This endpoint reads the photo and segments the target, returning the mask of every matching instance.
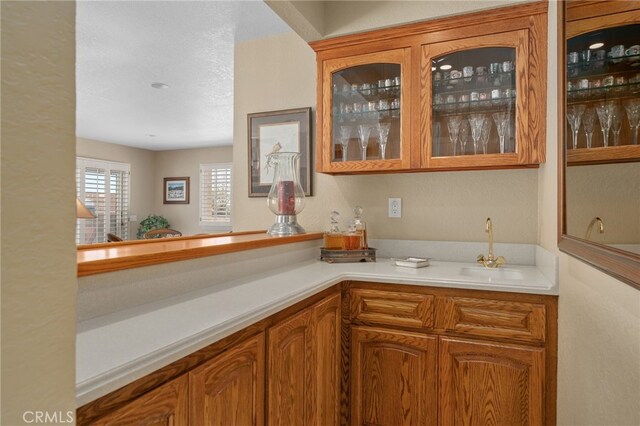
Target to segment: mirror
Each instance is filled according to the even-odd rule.
[[[559,249],[585,261],[605,272],[640,289],[640,148],[638,132],[640,117],[640,1],[620,2],[595,1],[591,2],[559,2],[559,96],[558,100],[559,156]]]

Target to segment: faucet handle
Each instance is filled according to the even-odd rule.
[[[479,263],[484,264],[485,260],[485,258],[483,254],[479,254],[477,257],[476,262]]]
[[[502,256],[498,256],[495,260],[496,266],[500,266],[505,264],[507,263],[506,259]]]

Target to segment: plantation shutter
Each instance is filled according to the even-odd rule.
[[[76,230],[76,244],[87,244],[107,242],[107,233],[112,233],[124,239],[128,238],[130,178],[130,165],[126,163],[120,163],[77,157],[76,164],[76,180],[77,196],[96,217],[92,219],[77,219]]]
[[[230,231],[231,229],[231,219],[232,197],[231,190],[232,168],[231,164],[227,163],[200,164],[200,225]]]

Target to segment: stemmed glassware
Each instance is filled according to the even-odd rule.
[[[585,110],[585,105],[580,104],[576,105],[572,105],[567,108],[567,119],[571,128],[572,132],[573,140],[573,149],[577,149],[578,135],[579,130],[582,116]]]
[[[351,133],[352,129],[351,126],[340,126],[340,135],[339,142],[342,147],[342,161],[345,162],[347,161],[348,147]]]
[[[500,153],[503,154],[505,153],[505,136],[507,132],[507,127],[509,120],[509,112],[496,112],[492,115],[496,125],[496,129],[499,137]]]
[[[457,145],[460,127],[462,120],[461,116],[455,115],[457,116],[449,116],[447,119],[447,124],[449,133],[449,137],[451,141],[452,145],[453,156],[457,155]]]
[[[481,138],[483,154],[487,154],[488,143],[491,131],[492,124],[489,118],[487,118],[484,122],[481,133]]]
[[[386,158],[386,147],[388,139],[390,128],[390,123],[377,123],[377,129],[379,137],[380,155],[383,160]]]
[[[632,144],[637,146],[638,142],[638,128],[640,124],[640,100],[636,99],[632,99],[625,103],[625,108],[627,113],[627,117],[629,122],[630,129],[632,133]]]
[[[609,103],[599,103],[596,107],[596,111],[600,122],[601,130],[603,134],[603,141],[604,147],[608,147],[609,132],[612,124],[613,108],[613,104]]]
[[[372,125],[366,124],[360,124],[358,128],[358,133],[360,140],[362,151],[362,161],[366,161],[368,141],[372,129]]]
[[[471,114],[468,120],[471,128],[471,134],[473,141],[473,147],[474,155],[477,154],[478,148],[478,143],[481,137],[482,131],[485,121],[485,114]]]
[[[469,139],[470,133],[470,125],[468,120],[463,120],[463,121],[460,126],[460,142],[461,150],[460,155],[465,155],[466,153],[466,149],[467,143]]]
[[[622,124],[623,114],[622,110],[617,103],[612,105],[613,109],[612,116],[612,124],[611,128],[614,134],[614,146],[619,146],[620,140],[620,135]]]
[[[594,108],[587,108],[583,114],[582,121],[586,138],[586,146],[588,149],[592,148],[592,141],[595,123],[596,113]]]

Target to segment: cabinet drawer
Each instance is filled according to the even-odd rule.
[[[487,337],[507,338],[525,341],[541,342],[545,341],[545,306],[540,304],[459,297],[438,297],[437,302],[437,328],[457,333]]]
[[[433,328],[434,296],[415,293],[397,292],[361,289],[352,289],[350,293],[351,297],[351,320],[369,323],[417,328]]]

